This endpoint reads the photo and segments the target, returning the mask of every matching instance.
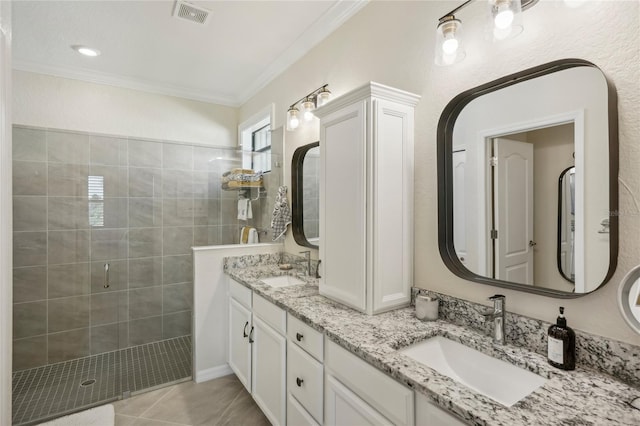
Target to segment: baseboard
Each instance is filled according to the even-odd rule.
[[[194,379],[195,383],[199,383],[214,379],[232,374],[233,372],[227,363],[223,365],[219,366],[200,371],[195,372]]]

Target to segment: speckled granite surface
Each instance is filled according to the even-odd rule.
[[[640,347],[583,332],[576,329],[576,355],[579,364],[613,376],[626,383],[640,387]],[[551,323],[507,312],[505,327],[507,341],[545,356],[547,352],[547,331]],[[413,288],[414,296],[417,291],[440,299],[440,318],[452,323],[475,329],[490,336],[492,324],[485,322],[480,312],[487,308],[478,304],[434,292]],[[558,301],[559,307],[562,301]]]
[[[399,381],[430,397],[433,401],[471,424],[486,425],[640,425],[640,412],[630,407],[627,403],[640,395],[640,383],[630,386],[592,369],[579,366],[574,372],[565,372],[548,366],[545,355],[510,344],[500,347],[494,346],[489,337],[470,328],[447,321],[423,322],[416,319],[413,308],[400,309],[374,316],[367,316],[319,295],[316,279],[303,277],[307,284],[274,289],[260,282],[260,277],[264,277],[283,274],[275,262],[254,262],[254,267],[233,269],[231,265],[248,264],[237,260],[228,264],[227,273],[234,279],[252,289],[319,331],[324,332],[326,336]],[[514,405],[508,408],[397,352],[401,348],[439,334],[498,358],[519,365],[548,379],[545,385]],[[460,315],[454,315],[453,305],[450,311],[443,307],[441,316],[459,321]],[[520,335],[536,325],[527,322],[527,330],[513,331],[510,335]],[[288,271],[295,275],[300,271]]]

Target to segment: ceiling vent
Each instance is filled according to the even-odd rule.
[[[173,14],[174,17],[197,23],[202,24],[206,24],[208,20],[210,15],[210,11],[201,7],[194,6],[194,5],[184,1],[178,0],[176,3]]]

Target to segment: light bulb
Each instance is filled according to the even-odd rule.
[[[514,19],[514,12],[510,9],[508,4],[504,4],[499,7],[499,10],[494,19],[494,23],[496,28],[501,29],[505,29],[509,28],[512,24]]]
[[[309,122],[307,121],[311,121],[314,117],[313,111],[314,107],[314,103],[308,98],[302,103],[303,117],[304,121]]]
[[[445,40],[442,45],[442,49],[445,54],[450,55],[454,54],[457,50],[459,45],[459,41],[453,36],[451,36],[451,37]]]
[[[99,50],[85,46],[79,45],[74,45],[70,47],[75,50],[79,53],[85,56],[92,57],[96,57],[100,55],[101,53]]]

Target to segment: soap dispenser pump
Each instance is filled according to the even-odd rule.
[[[567,321],[564,315],[564,307],[559,307],[560,314],[555,325],[550,326],[548,330],[548,360],[549,364],[557,368],[565,370],[575,370],[575,333],[571,328],[567,326]]]

